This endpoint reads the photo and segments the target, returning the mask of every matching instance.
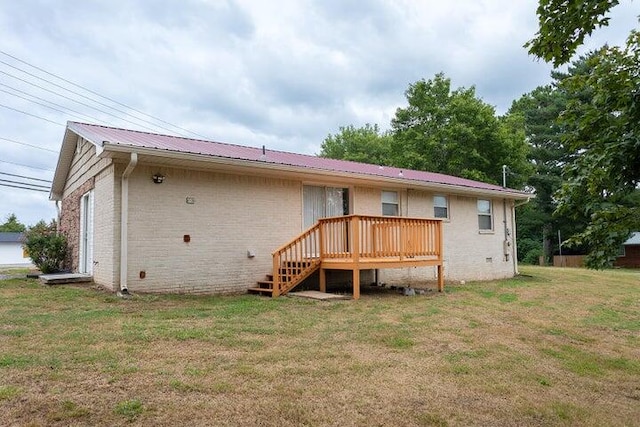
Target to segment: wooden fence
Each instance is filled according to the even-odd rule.
[[[566,267],[581,268],[585,267],[584,261],[585,255],[564,255],[560,256],[553,256],[553,267]]]

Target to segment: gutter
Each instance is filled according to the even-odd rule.
[[[184,160],[243,168],[254,171],[259,169],[265,171],[275,172],[281,177],[283,172],[297,174],[312,174],[317,176],[330,177],[335,180],[342,178],[355,182],[368,183],[375,182],[379,184],[395,186],[401,185],[408,188],[444,191],[454,194],[475,196],[480,195],[486,196],[490,194],[494,197],[522,200],[534,196],[518,191],[512,191],[499,187],[492,189],[484,189],[446,183],[418,181],[399,177],[390,177],[371,174],[364,174],[290,165],[253,160],[217,157],[202,154],[178,152],[145,147],[135,147],[136,151],[141,155],[145,155],[176,160]],[[110,153],[131,153],[131,146],[114,144],[104,141],[103,146],[104,151],[99,156],[104,157],[110,157]]]
[[[120,262],[120,290],[119,295],[129,295],[127,284],[128,260],[128,201],[129,177],[138,163],[138,156],[136,152],[131,152],[130,161],[122,175],[121,180],[121,229]]]

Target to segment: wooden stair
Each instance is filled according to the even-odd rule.
[[[319,269],[320,263],[318,259],[307,259],[300,261],[283,261],[277,273],[279,278],[279,290],[278,295],[284,295]],[[263,295],[274,296],[274,273],[266,275],[266,280],[257,281],[257,286],[248,289],[249,293],[259,294]]]
[[[252,287],[248,289],[249,293],[268,295],[272,295],[273,291],[273,274],[268,274],[265,280],[258,281],[256,287]]]

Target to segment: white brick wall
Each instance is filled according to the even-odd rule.
[[[443,226],[445,279],[449,281],[468,280],[484,280],[514,276],[513,247],[508,261],[504,259],[503,251],[504,231],[502,199],[493,199],[493,232],[481,233],[478,228],[477,205],[477,198],[432,192],[408,190],[407,207],[408,217],[434,217],[433,206],[433,198],[435,194],[449,196],[449,220],[445,220]],[[414,285],[436,278],[435,268],[430,267],[380,271],[380,280],[389,284]],[[507,226],[513,233],[513,225],[511,219],[511,204],[507,201]]]
[[[130,291],[213,293],[243,292],[271,271],[273,250],[302,232],[302,181],[238,175],[139,164],[130,177],[129,198],[129,253],[128,284]],[[424,191],[396,189],[400,195],[402,215],[414,217],[433,217],[433,194],[448,195],[450,219],[444,222],[445,280],[473,280],[513,276],[513,260],[505,261],[502,254],[504,235],[502,219],[502,199],[493,200],[494,232],[484,234],[478,232],[476,198]],[[94,278],[96,282],[114,290],[119,288],[120,230],[120,196],[121,176],[126,164],[116,163],[101,169],[95,180],[95,219]],[[381,215],[381,190],[395,190],[391,188],[357,186],[351,189],[354,214]],[[418,284],[435,279],[435,269],[430,267],[380,271],[380,280],[390,284]],[[150,178],[156,172],[166,176],[163,184],[154,184]],[[512,230],[510,204],[507,210],[508,226]],[[255,259],[246,257],[248,249],[256,253]],[[190,235],[190,243],[183,243],[183,235]],[[186,197],[192,197],[196,203],[187,204]]]
[[[382,215],[381,189],[377,188],[361,187],[355,187],[353,200],[354,204],[353,209],[352,207],[354,213],[365,215]]]
[[[96,176],[94,188],[94,246],[93,255],[94,259],[93,276],[95,282],[109,289],[115,290],[116,277],[118,277],[118,271],[114,256],[114,239],[115,235],[114,224],[114,217],[119,214],[119,209],[115,210],[114,175],[114,166],[110,165]]]
[[[129,192],[129,258],[128,287],[133,291],[174,292],[242,292],[272,270],[272,251],[302,231],[301,183],[293,181],[179,169],[138,166],[130,177]],[[152,183],[151,176],[158,171],[166,176],[163,184]],[[255,258],[247,258],[247,250],[255,252]],[[190,235],[190,243],[183,242],[183,235]],[[194,199],[193,205],[186,202],[187,196]],[[143,270],[145,277],[139,278]]]

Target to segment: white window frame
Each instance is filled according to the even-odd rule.
[[[492,200],[488,199],[477,199],[477,206],[478,224],[478,228],[481,233],[490,233],[494,231],[494,226],[493,207]],[[480,219],[482,217],[489,217],[490,221],[490,228],[482,228]],[[489,206],[489,212],[481,211],[480,206],[480,202],[487,202]]]
[[[433,212],[434,218],[444,219],[447,220],[449,219],[449,198],[448,196],[440,195],[434,195],[433,198],[433,207],[434,211]],[[445,216],[438,216],[437,211],[436,213],[436,208],[444,208],[445,210]],[[444,199],[444,206],[438,205],[436,203],[436,199],[439,198]]]
[[[400,196],[398,191],[386,190],[381,191],[381,208],[383,216],[400,216]],[[395,215],[385,214],[385,206],[395,206]],[[391,195],[395,195],[395,200],[391,201],[387,198],[385,198],[385,195]]]
[[[626,247],[625,245],[621,245],[616,256],[619,258],[624,257],[626,257]]]

